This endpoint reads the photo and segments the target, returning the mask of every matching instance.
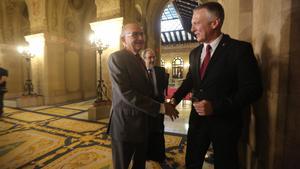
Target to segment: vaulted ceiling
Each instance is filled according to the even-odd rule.
[[[196,42],[196,40],[194,36],[191,32],[191,21],[193,9],[198,6],[198,1],[196,0],[174,0],[168,4],[163,12],[161,19],[161,41],[162,45],[177,44]]]

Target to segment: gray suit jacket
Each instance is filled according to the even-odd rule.
[[[111,54],[109,60],[109,67],[110,75],[112,83],[112,110],[110,118],[109,127],[109,131],[111,134],[113,139],[122,141],[135,142],[143,142],[147,138],[149,131],[149,117],[157,117],[160,107],[160,103],[151,98],[153,93],[151,82],[150,84],[145,67],[142,66],[139,58],[135,56],[130,52],[124,49]]]

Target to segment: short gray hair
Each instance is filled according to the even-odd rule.
[[[202,9],[207,9],[209,12],[210,13],[214,15],[215,16],[220,19],[221,23],[221,25],[223,24],[225,15],[224,12],[224,10],[221,4],[217,2],[206,2],[208,3],[204,3],[195,8],[194,11],[196,11]]]
[[[148,48],[144,49],[141,53],[141,57],[144,59],[145,59],[147,52],[153,52],[155,54],[154,50],[150,48]]]
[[[121,38],[123,38],[126,34],[126,30],[127,30],[129,26],[135,25],[138,26],[143,30],[143,28],[140,24],[136,23],[132,22],[134,23],[128,23],[124,25],[123,25],[121,33]]]

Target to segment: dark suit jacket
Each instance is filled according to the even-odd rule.
[[[4,83],[0,83],[0,94],[5,94],[3,93],[7,92],[6,86],[6,82],[2,82]],[[8,71],[5,69],[1,67],[0,68],[0,78],[1,80],[2,76],[6,76],[7,78],[8,74]]]
[[[203,79],[201,80],[199,75],[200,63],[200,58],[203,45],[200,45],[191,51],[189,58],[190,67],[186,77],[179,89],[175,92],[174,97],[177,103],[189,92],[192,91],[193,97],[200,100],[205,99],[211,101],[214,115],[219,117],[226,118],[240,122],[241,112],[244,108],[260,97],[262,93],[262,86],[260,73],[256,59],[254,55],[252,47],[250,43],[245,42],[232,39],[227,35],[223,35],[223,36],[210,61],[207,68]],[[199,117],[193,108],[191,113],[190,124],[198,117]]]
[[[152,99],[153,89],[152,85],[149,81],[145,67],[143,67],[138,57],[135,56],[127,50],[123,49],[123,50],[118,51],[111,54],[108,62],[109,66],[110,75],[112,84],[112,110],[110,118],[109,128],[112,138],[120,141],[137,142],[143,142],[147,138],[149,131],[149,116],[156,117],[159,113],[160,103]]]
[[[163,67],[155,66],[154,69],[156,80],[157,85],[158,95],[153,97],[155,100],[161,103],[164,103],[165,99],[164,91],[167,89],[168,85],[168,78],[164,68]],[[159,132],[163,134],[164,130],[164,126],[163,123],[164,119],[164,115],[162,114],[160,114],[156,117],[150,118],[150,130],[155,132]]]
[[[164,67],[154,66],[155,76],[156,76],[157,88],[159,95],[157,96],[155,96],[155,100],[160,101],[158,102],[163,103],[165,98],[165,95],[164,95],[166,88],[167,90],[168,84],[168,78]]]

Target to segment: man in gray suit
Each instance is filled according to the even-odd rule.
[[[146,69],[145,64],[138,53],[144,46],[144,36],[142,28],[138,24],[132,23],[124,26],[121,35],[122,42],[125,48],[119,51],[112,53],[109,59],[109,68],[112,85],[112,110],[109,125],[109,131],[112,137],[112,152],[113,164],[115,169],[127,169],[132,158],[133,164],[132,168],[137,169],[144,169],[146,159],[147,143],[149,132],[149,118],[158,116],[159,112],[164,113],[174,119],[178,117],[178,112],[173,105],[166,103],[160,103],[152,99],[154,94],[152,83]]]

